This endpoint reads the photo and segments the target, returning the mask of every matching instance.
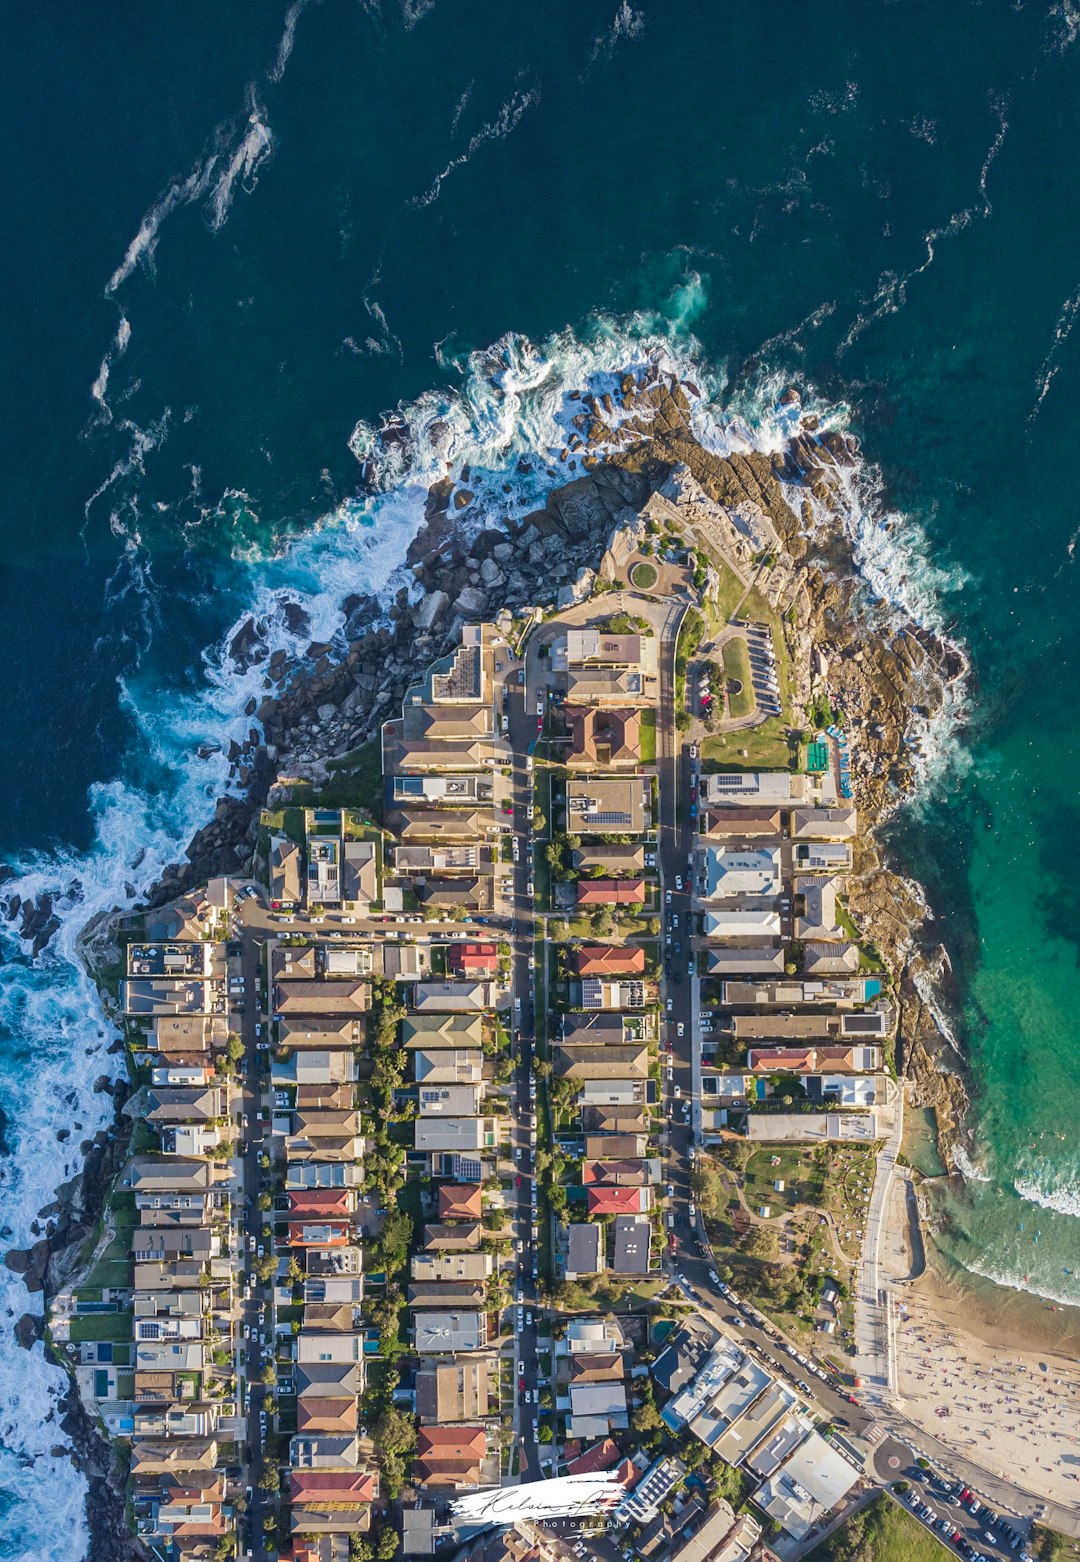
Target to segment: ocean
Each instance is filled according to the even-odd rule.
[[[964,1190],[948,1195],[944,1249],[957,1269],[1059,1301],[1080,1301],[1077,1016],[1080,1011],[1080,893],[1076,890],[1080,514],[1072,462],[1080,378],[1080,218],[1071,184],[1080,98],[1080,15],[1071,0],[752,5],[701,0],[553,0],[543,8],[479,0],[331,0],[220,7],[87,7],[64,1],[8,14],[0,109],[7,130],[0,266],[5,294],[0,722],[6,739],[0,856],[13,869],[3,895],[52,895],[61,929],[35,964],[12,923],[0,926],[0,1101],[7,1123],[0,1206],[5,1246],[30,1242],[36,1215],[109,1114],[94,1080],[117,1069],[109,1031],[73,952],[77,928],[95,910],[133,901],[211,813],[260,674],[232,665],[227,643],[248,612],[262,616],[274,647],[334,638],[348,592],[393,596],[430,480],[469,464],[488,520],[527,510],[558,478],[565,393],[650,356],[691,375],[706,393],[702,435],[722,443],[778,449],[788,430],[778,391],[795,383],[809,412],[856,432],[865,460],[852,496],[852,531],[874,589],[965,643],[974,666],[971,706],[931,732],[920,796],[891,827],[896,852],[925,885],[961,994],[955,1027],[976,1084],[974,1149]],[[0,1330],[0,1559],[77,1562],[87,1549],[83,1498],[55,1417],[61,1374]],[[374,429],[399,407],[412,436],[405,452],[379,454]],[[36,1306],[17,1279],[0,1270],[5,1320]],[[310,615],[298,638],[286,602]]]

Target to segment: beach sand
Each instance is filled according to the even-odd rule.
[[[896,1329],[897,1405],[909,1419],[972,1460],[1024,1489],[1065,1505],[1080,1506],[1080,1316],[1074,1308],[1049,1309],[1036,1298],[983,1282],[972,1286],[949,1272],[926,1235],[926,1268],[914,1279],[903,1179],[897,1179],[882,1256],[885,1269],[894,1283]]]

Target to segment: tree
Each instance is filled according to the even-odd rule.
[[[244,1056],[244,1045],[240,1036],[236,1034],[230,1034],[226,1044],[226,1056],[233,1064],[237,1064]]]
[[[278,1493],[280,1485],[280,1479],[277,1467],[267,1462],[263,1467],[258,1479],[259,1490],[269,1493]]]
[[[292,1254],[289,1259],[286,1272],[288,1280],[295,1286],[304,1276],[304,1270],[296,1255]]]
[[[753,1257],[764,1263],[775,1263],[779,1257],[779,1239],[775,1228],[755,1224],[749,1232],[746,1241],[746,1251]]]
[[[264,1385],[268,1387],[274,1386],[277,1382],[277,1373],[275,1365],[272,1360],[268,1360],[263,1367],[261,1375],[261,1380]]]
[[[354,1533],[349,1536],[349,1552],[350,1562],[372,1562],[373,1554],[373,1549],[371,1541],[368,1536]]]
[[[272,1206],[272,1198],[270,1193],[264,1190],[258,1195],[257,1206],[260,1211],[269,1211]]]
[[[375,1554],[379,1562],[390,1562],[396,1554],[398,1547],[398,1535],[391,1525],[385,1525],[380,1528],[376,1541]]]

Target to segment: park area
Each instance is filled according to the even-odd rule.
[[[749,654],[745,638],[739,634],[725,641],[722,650],[722,657],[727,696],[728,714],[731,719],[745,719],[755,710],[755,700]]]
[[[888,1495],[881,1494],[856,1513],[810,1553],[808,1562],[943,1562],[953,1554],[943,1545],[917,1520]]]

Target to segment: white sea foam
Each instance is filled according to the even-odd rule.
[[[1070,1294],[1064,1290],[1052,1288],[1042,1277],[1031,1274],[1024,1275],[1009,1273],[982,1260],[973,1260],[964,1266],[972,1273],[1004,1288],[1021,1292],[1064,1306],[1076,1306],[1080,1297],[1075,1293]]]
[[[272,147],[272,136],[263,111],[252,89],[249,89],[249,109],[246,131],[227,159],[218,165],[218,170],[207,204],[207,211],[211,228],[216,231],[224,224],[238,186],[248,193],[256,186],[258,170],[270,155]]]
[[[965,1181],[971,1182],[990,1183],[992,1179],[972,1158],[965,1147],[961,1144],[956,1144],[953,1150],[954,1163]]]
[[[621,1],[609,30],[597,36],[593,44],[589,63],[593,63],[602,56],[609,59],[620,39],[632,40],[641,36],[646,26],[646,17],[644,11],[631,6],[628,0]]]
[[[539,89],[533,88],[526,91],[515,90],[510,97],[501,107],[495,119],[484,124],[471,138],[463,152],[450,160],[428,188],[421,194],[412,198],[410,204],[416,208],[426,208],[438,199],[444,182],[459,168],[467,164],[476,151],[489,142],[505,138],[512,132],[525,113],[540,100]]]
[[[1013,1186],[1017,1195],[1025,1201],[1054,1212],[1080,1219],[1080,1184],[1075,1173],[1047,1167],[1041,1176],[1033,1171],[1021,1174],[1014,1179]]]
[[[207,150],[186,174],[173,177],[144,214],[136,233],[106,286],[106,294],[114,295],[141,263],[151,264],[162,224],[176,209],[206,200],[207,217],[212,229],[220,228],[227,216],[237,185],[245,189],[254,188],[256,171],[271,151],[272,137],[252,84],[248,89],[247,117],[231,119],[215,129]]]
[[[283,23],[283,29],[274,63],[268,73],[268,80],[274,84],[279,83],[283,77],[294,47],[296,28],[300,16],[312,0],[293,0],[286,11]]]

